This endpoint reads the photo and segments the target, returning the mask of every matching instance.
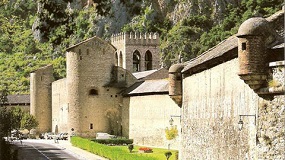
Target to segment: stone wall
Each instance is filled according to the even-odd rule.
[[[285,120],[285,104],[284,100],[285,98],[284,94],[279,96],[275,96],[273,100],[262,100],[259,106],[258,128],[256,129],[258,130],[257,135],[258,139],[257,143],[258,153],[258,159],[285,159],[285,151],[284,153],[285,148],[284,143],[285,145],[285,126],[284,128]]]
[[[150,146],[164,148],[168,148],[168,143],[172,149],[179,149],[179,141],[180,139],[178,135],[175,140],[166,140],[165,131],[166,127],[170,127],[169,121],[171,115],[180,116],[180,109],[171,98],[167,95],[147,95],[145,96],[138,96],[128,97],[124,98],[124,104],[129,105],[129,108],[123,114],[130,117],[122,117],[122,119],[129,119],[129,138],[134,139],[134,144],[145,146]],[[174,121],[173,125],[177,125],[179,136],[181,130],[180,125],[180,117],[173,117]],[[127,108],[128,106],[123,106]],[[127,122],[124,123],[127,124]]]
[[[182,147],[180,158],[184,160],[197,159],[255,159],[256,157],[255,147],[256,133],[256,127],[254,124],[254,117],[242,117],[244,124],[243,130],[239,131],[237,127],[239,119],[239,115],[257,114],[258,102],[259,98],[255,92],[246,84],[241,80],[237,74],[239,70],[238,59],[234,59],[223,63],[219,65],[199,73],[186,77],[183,81],[183,95],[182,118],[182,130],[181,149]]]
[[[68,126],[68,114],[69,110],[67,98],[67,93],[66,78],[55,81],[55,82],[52,83],[52,126],[52,132],[57,132],[59,133],[63,132],[67,132],[71,129],[68,129],[67,124]]]

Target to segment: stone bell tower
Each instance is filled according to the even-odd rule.
[[[114,45],[117,50],[115,56],[116,61],[115,65],[121,67],[130,71],[131,72],[137,72],[150,70],[155,69],[159,69],[160,67],[159,43],[159,35],[156,33],[118,33],[120,34],[113,35],[111,38],[111,44]]]

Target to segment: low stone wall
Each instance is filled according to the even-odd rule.
[[[134,140],[134,144],[145,146],[163,148],[168,148],[169,143],[172,150],[173,149],[179,149],[179,144],[180,136],[176,137],[175,140],[166,140],[165,131],[166,127],[170,127],[169,122],[171,115],[180,116],[180,109],[171,98],[167,95],[150,95],[148,96],[136,96],[130,97],[129,108],[129,138]],[[172,124],[177,126],[179,136],[181,132],[180,121],[180,117],[173,117],[174,123]]]

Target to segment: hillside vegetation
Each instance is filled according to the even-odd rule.
[[[96,35],[108,40],[111,35],[120,32],[158,32],[161,37],[161,54],[164,66],[168,67],[179,60],[186,61],[200,54],[229,36],[235,34],[241,22],[251,17],[256,16],[266,17],[281,9],[283,0],[237,0],[239,1],[227,0],[214,1],[208,0],[138,0],[134,1],[120,0],[84,0],[80,1],[66,0],[49,1],[47,0],[2,0],[0,3],[0,22],[1,26],[0,31],[1,36],[0,39],[0,91],[7,85],[10,94],[29,93],[29,73],[46,64],[53,64],[55,80],[65,77],[65,50],[69,46]]]

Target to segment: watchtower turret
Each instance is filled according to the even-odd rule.
[[[237,37],[238,37],[238,53],[240,70],[239,73],[240,78],[243,79],[253,90],[260,88],[266,80],[267,78],[268,63],[267,61],[267,51],[266,46],[267,46],[274,41],[274,35],[272,30],[267,20],[260,17],[252,18],[247,20],[240,26]]]
[[[169,70],[169,95],[175,102],[177,104],[181,107],[182,103],[182,75],[181,71],[183,70],[185,65],[183,64],[175,64],[171,66]]]

